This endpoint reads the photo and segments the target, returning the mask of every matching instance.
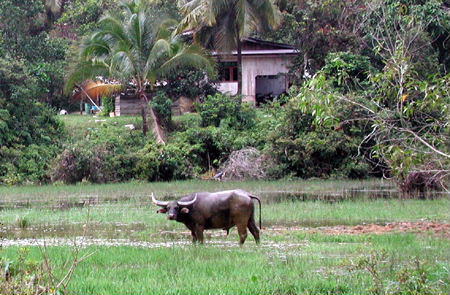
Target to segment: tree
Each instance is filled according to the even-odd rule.
[[[180,24],[179,31],[188,30],[194,30],[194,35],[197,40],[204,44],[217,50],[226,51],[237,50],[238,81],[238,94],[242,95],[242,59],[241,46],[243,38],[248,36],[256,30],[265,31],[274,27],[278,24],[279,12],[275,5],[269,0],[211,0],[207,1],[201,0],[182,0],[181,3],[181,10],[184,15],[184,17]]]
[[[143,131],[145,135],[148,130],[147,117],[149,100],[151,101],[156,82],[186,66],[204,69],[206,71],[213,71],[212,60],[208,58],[204,49],[197,45],[183,43],[180,36],[172,33],[175,23],[171,21],[155,21],[151,16],[145,1],[136,0],[121,5],[121,15],[106,14],[100,21],[99,29],[85,39],[80,49],[80,59],[69,79],[67,85],[68,89],[72,89],[76,82],[82,81],[102,75],[110,79],[120,81],[129,88],[134,88],[141,101],[141,112],[143,120]],[[154,111],[150,107],[150,114],[153,120],[154,133],[158,142],[165,143],[165,134]]]
[[[442,75],[439,71],[438,48],[433,48],[432,35],[428,30],[431,19],[422,19],[407,13],[398,2],[378,1],[369,6],[363,17],[368,44],[372,46],[371,54],[378,64],[377,68],[370,66],[369,58],[345,52],[330,53],[325,60],[326,64],[318,74],[304,84],[297,98],[301,107],[314,109],[315,119],[313,126],[333,118],[337,129],[345,129],[357,122],[364,123],[364,139],[360,142],[359,155],[364,154],[368,160],[382,167],[386,175],[394,176],[403,192],[421,191],[445,187],[444,179],[450,175],[449,165],[450,159],[448,124],[450,100],[450,74]],[[343,118],[337,111],[340,105],[344,105],[346,109],[354,109],[353,113]]]
[[[62,95],[63,81],[63,71],[65,67],[66,52],[68,48],[68,42],[63,39],[53,37],[47,30],[45,24],[45,7],[42,0],[31,0],[27,1],[11,0],[3,0],[0,6],[0,57],[7,59],[11,59],[20,60],[27,69],[27,73],[37,79],[39,92],[31,97],[55,106],[59,106],[67,98]]]

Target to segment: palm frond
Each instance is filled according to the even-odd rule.
[[[123,84],[116,84],[106,83],[99,81],[88,80],[82,83],[83,84],[78,85],[77,90],[72,97],[72,99],[77,100],[83,100],[87,98],[93,99],[97,100],[104,96],[109,96],[115,93],[120,92],[123,88]]]
[[[102,61],[96,60],[84,60],[76,64],[70,69],[68,77],[65,84],[64,91],[66,94],[71,92],[74,88],[76,84],[84,81],[90,79],[100,76],[108,76],[109,72],[109,66]]]
[[[45,5],[46,9],[50,11],[53,15],[55,15],[61,12],[62,1],[60,0],[45,0]]]
[[[148,77],[148,73],[152,71],[157,67],[157,63],[165,56],[169,56],[170,54],[171,49],[171,45],[169,41],[165,39],[160,39],[155,42],[155,43],[151,50],[150,54],[149,54],[146,62],[144,71]]]
[[[181,9],[184,16],[177,31],[179,33],[187,29],[191,29],[195,32],[197,40],[207,40],[209,44],[213,38],[215,50],[226,51],[230,51],[237,47],[236,36],[243,38],[251,34],[255,29],[264,31],[273,28],[279,23],[280,13],[278,9],[271,0],[186,0],[180,1]],[[205,33],[208,34],[206,38],[197,36]],[[205,27],[212,28],[205,31]]]
[[[175,73],[182,68],[187,67],[194,67],[199,69],[203,69],[205,73],[213,75],[215,70],[214,65],[215,64],[213,59],[207,56],[203,49],[200,46],[193,44],[194,45],[184,46],[175,54],[169,59],[162,64],[157,70],[157,74],[158,78],[162,78],[169,74]]]

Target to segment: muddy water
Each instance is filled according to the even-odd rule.
[[[25,228],[21,228],[14,225],[0,226],[0,238],[22,239],[40,237],[44,236],[49,237],[59,237],[78,236],[103,237],[108,238],[121,237],[125,235],[130,236],[137,234],[147,229],[147,225],[140,223],[123,224],[119,223],[90,223],[87,225],[84,223],[71,223],[67,224],[41,224],[34,226],[29,226]]]
[[[379,186],[381,187],[347,189],[339,191],[308,192],[283,191],[263,192],[259,194],[264,202],[269,203],[275,203],[289,201],[322,201],[331,203],[343,201],[360,200],[392,199],[409,199],[413,198],[420,199],[434,199],[444,197],[450,197],[450,192],[427,192],[407,195],[400,193],[394,186]]]
[[[82,236],[93,241],[97,239],[104,240],[116,240],[125,239],[138,240],[150,241],[167,240],[175,240],[190,241],[190,233],[178,231],[174,232],[157,230],[151,225],[143,223],[134,223],[126,224],[115,222],[111,223],[89,223],[86,227],[85,223],[67,223],[30,225],[22,229],[15,224],[0,225],[0,240],[6,245],[12,241],[16,243],[31,241],[44,238],[57,241],[62,240],[66,241],[76,237]],[[306,192],[286,191],[267,191],[257,193],[265,204],[292,201],[320,201],[333,203],[347,200],[404,198],[391,186],[379,186],[370,188],[346,189],[339,191]],[[82,198],[77,198],[69,196],[62,198],[50,200],[32,200],[10,201],[0,200],[0,209],[32,208],[49,209],[57,211],[116,203],[127,203],[137,207],[148,206],[147,196],[125,197],[100,197],[93,195],[88,195]],[[302,225],[306,227],[314,227],[338,225],[332,220],[314,220],[309,224],[303,220]],[[450,193],[435,193],[424,196],[427,198],[450,197]],[[222,232],[214,232],[209,236],[215,236],[220,239],[224,237]],[[269,230],[277,224],[267,224]],[[295,226],[296,224],[284,224],[282,226]]]
[[[310,192],[304,191],[271,191],[255,192],[261,199],[264,203],[273,203],[289,201],[313,201],[338,202],[347,200],[374,199],[414,198],[423,199],[432,199],[442,197],[450,197],[450,192],[435,192],[423,193],[416,195],[402,195],[393,185],[386,185],[382,186],[376,186],[365,188],[354,188],[331,191]],[[68,210],[74,208],[82,208],[94,205],[127,202],[133,203],[137,206],[144,206],[149,204],[148,196],[137,196],[133,197],[127,196],[109,196],[87,195],[83,197],[75,196],[67,196],[55,199],[36,199],[8,200],[0,199],[0,210],[26,208],[42,208],[54,210]],[[168,196],[168,198],[174,199],[176,196]]]
[[[81,247],[98,246],[117,247],[124,246],[148,248],[176,247],[191,246],[192,242],[185,240],[158,242],[136,241],[128,239],[107,239],[89,238],[78,236],[79,237],[67,238],[59,238],[17,239],[16,240],[0,239],[0,243],[3,247],[18,246],[76,246]],[[305,246],[307,243],[292,243],[267,241],[261,244],[261,247],[279,248],[282,249]],[[207,246],[232,247],[239,247],[239,243],[235,241],[215,240],[217,241],[206,241]],[[246,244],[254,244],[254,241],[247,241]]]

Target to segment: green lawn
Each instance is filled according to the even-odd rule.
[[[93,129],[98,128],[104,125],[113,126],[119,129],[126,129],[125,125],[131,124],[135,125],[137,129],[140,129],[142,125],[142,121],[141,117],[137,116],[104,117],[102,116],[85,115],[72,114],[68,115],[59,117],[64,123],[68,132],[69,138],[74,142],[84,138],[87,132]]]

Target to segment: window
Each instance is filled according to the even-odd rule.
[[[222,82],[236,82],[238,79],[238,74],[237,63],[235,62],[222,62],[224,63],[220,63],[219,73],[219,77]]]

